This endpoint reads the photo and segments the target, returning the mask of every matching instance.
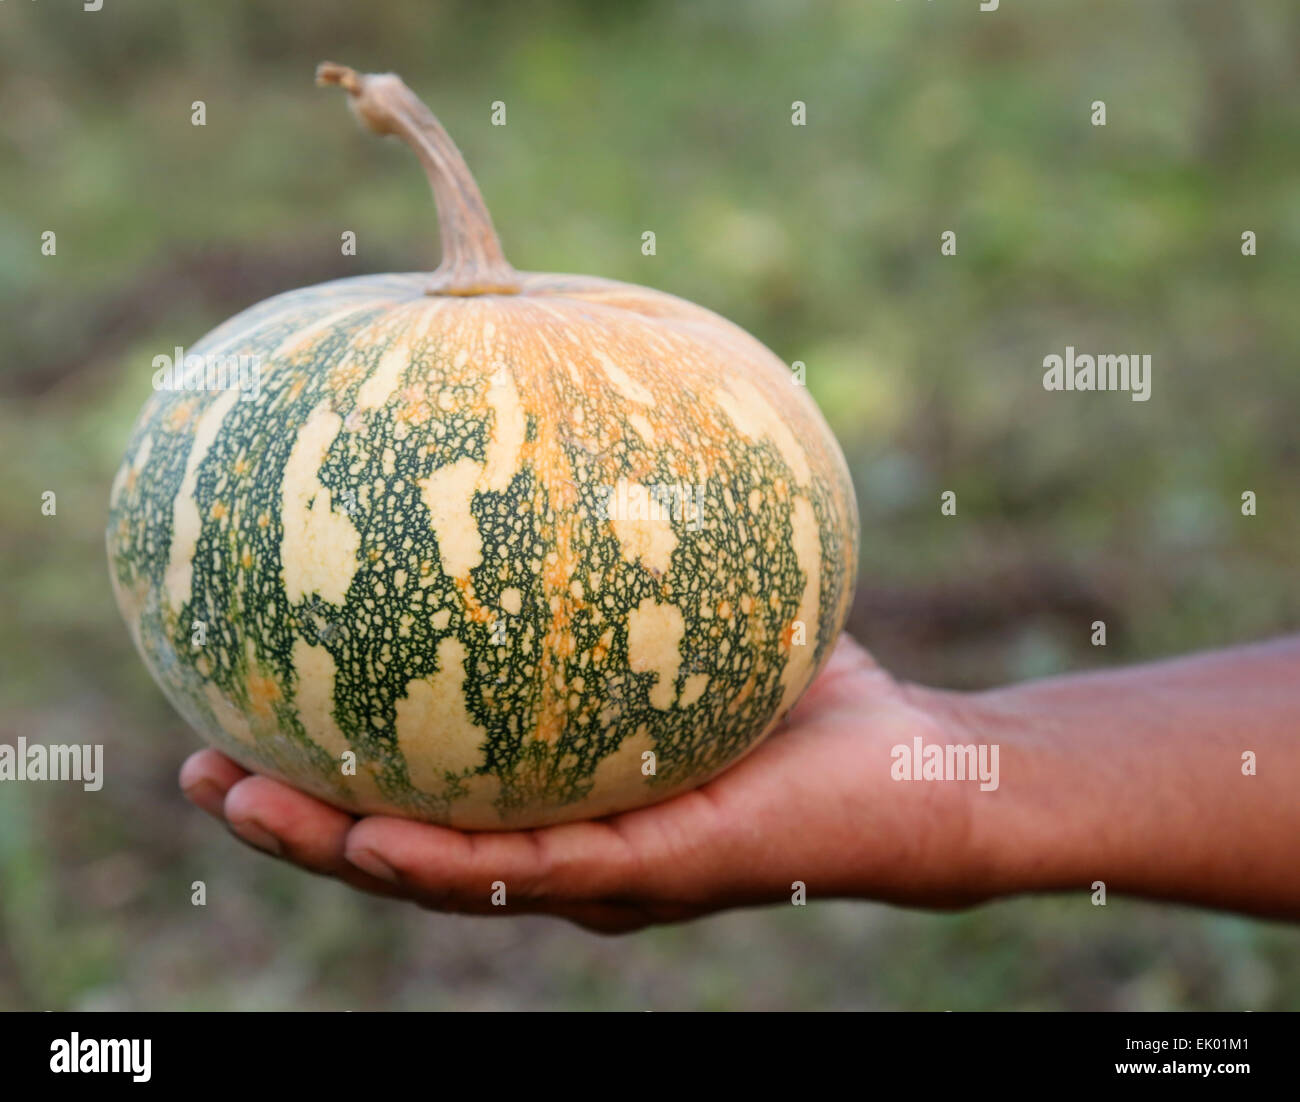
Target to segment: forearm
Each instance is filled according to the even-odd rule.
[[[1300,919],[1300,637],[1114,671],[1059,678],[948,699],[975,740],[999,744],[1001,783],[995,792],[972,792],[967,850],[998,893],[1087,888],[1102,880],[1107,890]],[[1247,751],[1254,755],[1254,775],[1245,767]]]

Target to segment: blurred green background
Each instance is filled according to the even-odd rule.
[[[605,3],[105,3],[103,8],[0,2],[0,373],[3,737],[104,743],[108,781],[98,795],[57,784],[0,787],[0,1008],[1300,1008],[1300,931],[1281,925],[1119,900],[1095,909],[1085,896],[1014,901],[959,915],[931,915],[850,902],[749,911],[611,941],[545,919],[465,920],[365,898],[254,856],[180,799],[174,771],[196,743],[147,678],[112,603],[101,541],[109,483],[152,374],[151,359],[271,293],[339,275],[433,267],[438,255],[432,202],[410,153],[360,132],[337,93],[312,87],[317,60],[399,71],[441,116],[476,172],[510,258],[519,268],[599,274],[669,290],[734,318],[790,362],[798,358],[851,463],[862,507],[863,554],[852,628],[899,675],[961,688],[1129,661],[1294,631],[1300,619],[1296,477],[1300,446],[1300,144],[1300,10],[1292,0],[1004,3],[986,15],[971,1]],[[1083,351],[1152,353],[1153,398],[1044,392],[1041,359],[1069,343]],[[1088,645],[1092,620],[1109,623],[1109,647]],[[940,517],[939,493],[957,491],[958,517]],[[940,233],[958,231],[958,256],[940,257]],[[1259,517],[1240,516],[1242,490],[1258,493]],[[358,233],[359,256],[340,256],[342,230]],[[207,881],[208,907],[189,905],[194,879]],[[791,101],[807,102],[807,127],[790,126]],[[1094,99],[1107,102],[1108,126],[1089,125]],[[1245,229],[1259,234],[1258,257],[1240,255]],[[508,126],[490,126],[492,101],[507,103]],[[58,492],[57,517],[40,515],[45,489]],[[658,256],[640,254],[643,230],[657,232]],[[206,101],[207,126],[190,125],[192,101]],[[40,255],[44,230],[57,232],[57,256]]]

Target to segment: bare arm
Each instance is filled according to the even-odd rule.
[[[1083,887],[1102,879],[1108,890],[1300,919],[1300,637],[1105,672],[1056,678],[965,696],[916,692],[938,711],[950,708],[957,722],[979,738],[1001,742],[1001,789],[976,797],[970,844],[985,857],[995,893]]]
[[[860,897],[928,907],[960,906],[1021,892],[1090,890],[1098,879],[1111,891],[1300,920],[1300,638],[1113,671],[1065,677],[972,694],[900,686],[848,637],[780,732],[705,787],[655,806],[597,821],[522,832],[474,835],[394,818],[356,819],[272,780],[250,776],[214,751],[200,751],[186,762],[180,780],[190,798],[251,844],[362,889],[408,898],[430,908],[485,914],[548,913],[609,933],[692,917],[733,906],[791,900],[799,881],[809,897]],[[924,746],[998,746],[998,788],[983,792],[977,780],[896,780],[898,753],[920,739]],[[491,883],[507,883],[509,906],[491,905]],[[1242,773],[1245,752],[1255,754],[1256,775]]]

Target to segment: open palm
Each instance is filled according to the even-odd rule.
[[[269,778],[251,775],[215,750],[201,750],[186,760],[179,780],[188,797],[252,845],[361,889],[410,899],[431,909],[490,915],[545,912],[603,932],[622,932],[652,923],[687,919],[728,907],[790,899],[801,881],[809,898],[849,895],[934,906],[971,902],[982,893],[966,889],[958,843],[967,836],[963,786],[901,784],[890,779],[890,748],[919,736],[929,742],[950,739],[949,720],[934,694],[900,686],[846,635],[822,672],[781,728],[747,757],[706,785],[659,804],[598,820],[513,832],[473,834],[388,816],[355,817]],[[506,885],[506,906],[493,905],[493,883]]]

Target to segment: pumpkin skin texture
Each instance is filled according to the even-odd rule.
[[[605,815],[655,802],[703,783],[757,745],[796,701],[827,657],[848,613],[857,554],[857,512],[846,464],[820,413],[780,360],[745,332],[709,311],[667,294],[599,278],[508,272],[510,293],[430,291],[429,273],[364,276],[288,292],[252,307],[205,336],[192,353],[257,356],[260,384],[253,390],[157,390],[142,411],[111,492],[107,551],[117,600],[144,662],[173,705],[207,741],[249,769],[272,776],[352,812],[402,815],[465,829],[521,828]],[[687,503],[654,500],[652,487],[702,487]]]

